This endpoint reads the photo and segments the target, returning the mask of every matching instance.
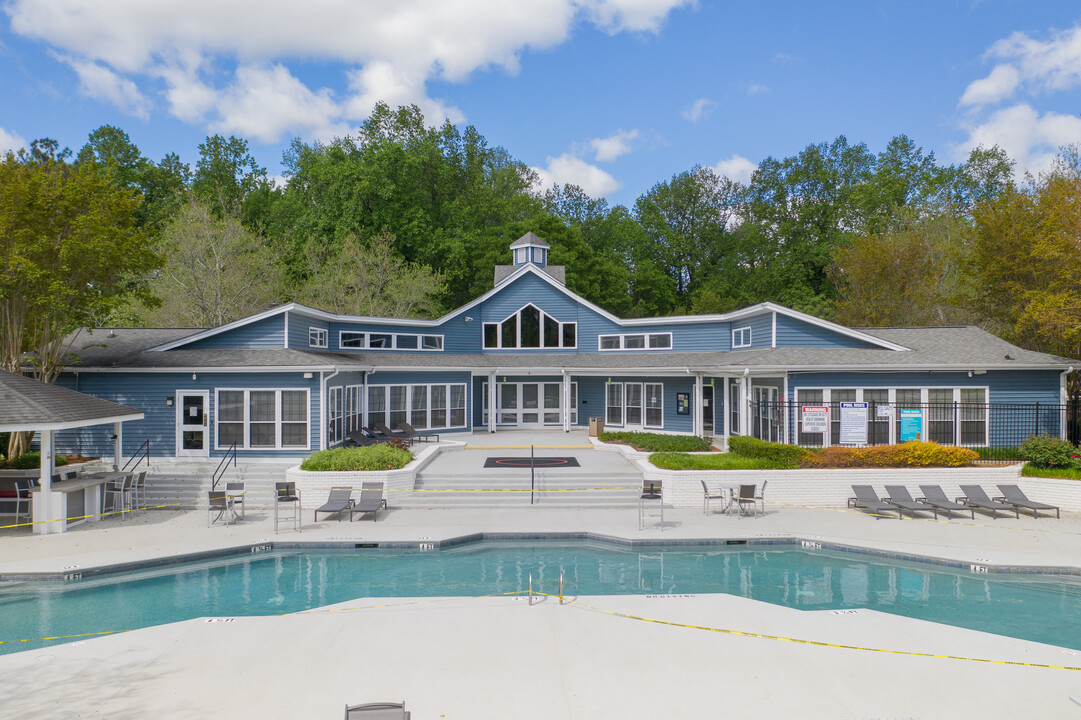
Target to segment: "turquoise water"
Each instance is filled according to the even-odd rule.
[[[1081,583],[1000,575],[975,575],[930,565],[889,561],[853,553],[780,549],[685,548],[632,550],[593,543],[486,543],[432,551],[344,550],[286,551],[240,556],[68,583],[23,583],[0,589],[0,641],[139,628],[203,616],[267,615],[293,612],[364,597],[467,596],[524,591],[532,571],[535,590],[556,593],[560,569],[565,573],[567,595],[672,594],[726,593],[802,610],[865,608],[1081,650]],[[0,654],[32,649],[71,639],[0,644]]]

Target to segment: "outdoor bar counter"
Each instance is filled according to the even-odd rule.
[[[99,521],[104,508],[104,485],[122,476],[122,473],[98,473],[60,481],[52,481],[49,492],[43,492],[43,488],[37,486],[31,491],[33,519],[35,523],[48,523],[53,526],[45,529],[45,533],[60,532],[88,521],[93,522]]]

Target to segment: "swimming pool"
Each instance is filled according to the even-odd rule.
[[[267,615],[294,612],[363,597],[473,596],[526,590],[531,571],[535,590],[555,593],[561,569],[565,573],[567,595],[674,594],[724,593],[803,610],[864,608],[1081,650],[1081,583],[1070,578],[972,574],[946,567],[893,560],[849,552],[800,549],[796,546],[630,548],[593,542],[535,541],[470,544],[430,551],[371,549],[288,550],[243,555],[70,582],[22,583],[0,589],[0,641],[133,629],[204,616]],[[0,643],[0,655],[70,640]]]

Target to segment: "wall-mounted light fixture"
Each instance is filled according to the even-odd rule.
[[[469,316],[465,316],[464,319],[464,321],[468,323],[473,321],[473,318]]]
[[[174,398],[173,396],[169,396],[166,398],[166,402],[167,406],[173,406],[174,402]]]
[[[198,374],[194,373],[192,375],[192,381],[197,380],[197,375]]]
[[[313,373],[311,372],[304,372],[303,374],[303,378],[306,379],[312,379],[313,377]]]

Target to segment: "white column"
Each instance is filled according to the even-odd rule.
[[[116,466],[116,470],[119,471],[122,464],[122,422],[114,422],[114,461]]]
[[[694,399],[693,430],[695,435],[701,437],[704,435],[703,409],[703,378],[701,373],[695,374]]]
[[[496,411],[497,413],[496,402],[497,395],[496,386],[496,372],[490,372],[488,382],[488,431],[492,433],[496,432]]]
[[[570,432],[570,427],[571,409],[570,405],[571,395],[571,391],[570,376],[564,370],[563,377],[563,428],[565,432]]]
[[[741,384],[740,431],[743,436],[754,436],[751,422],[750,406],[752,397],[751,390],[751,377],[745,374],[740,380]]]
[[[730,379],[725,376],[723,384],[723,404],[724,412],[722,413],[724,445],[726,451],[728,447],[728,441],[731,434],[731,419],[730,394]]]
[[[794,437],[790,439],[789,434],[788,418],[791,411],[794,424],[797,421],[795,415],[795,410],[789,406],[789,376],[786,370],[783,381],[783,393],[781,406],[782,428],[782,442],[787,443],[796,441]]]
[[[33,534],[48,534],[64,532],[66,523],[60,519],[66,516],[66,498],[64,494],[52,491],[51,483],[53,464],[54,430],[42,430],[40,434],[40,487],[32,493],[32,519],[34,523]]]

